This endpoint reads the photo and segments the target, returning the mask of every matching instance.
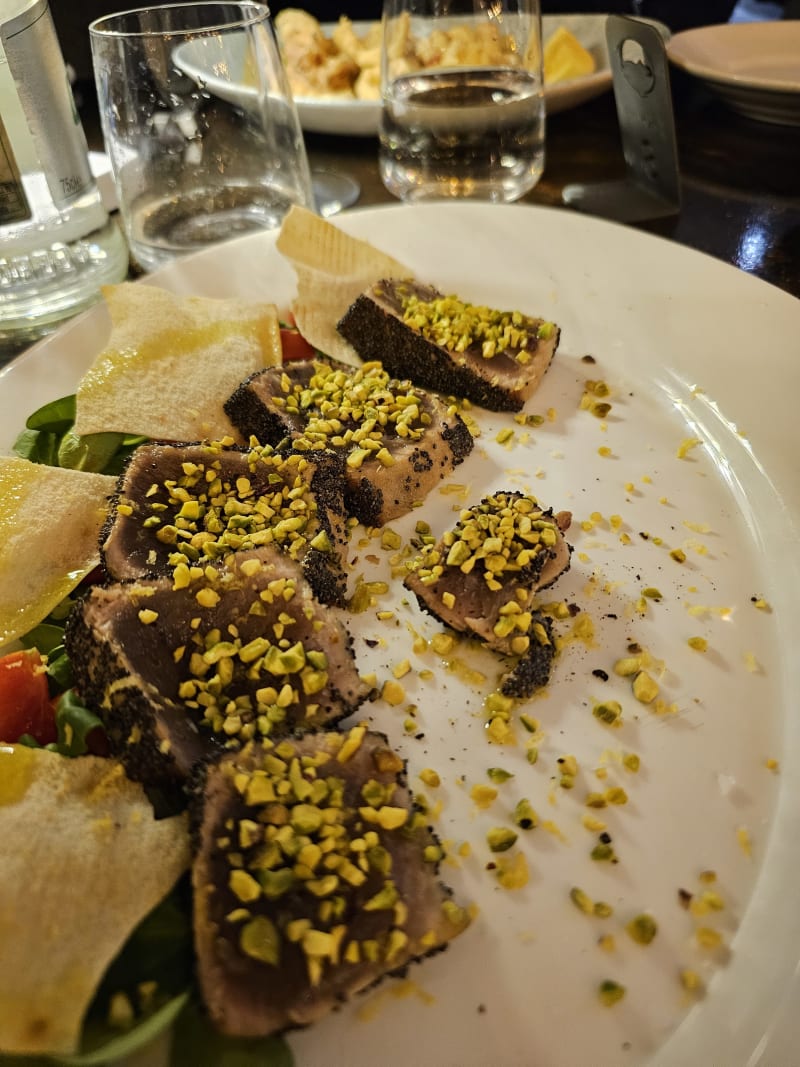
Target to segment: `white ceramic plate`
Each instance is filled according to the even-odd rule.
[[[779,21],[736,23],[693,29],[676,34],[668,44],[668,56],[674,64],[706,82],[709,88],[735,110],[756,120],[789,125],[800,125],[800,20]]]
[[[639,232],[558,209],[440,204],[351,211],[337,224],[399,257],[421,276],[475,301],[542,314],[563,326],[560,353],[526,410],[545,416],[541,426],[521,427],[511,416],[474,412],[483,434],[452,480],[465,490],[431,494],[421,510],[391,525],[406,539],[421,518],[438,531],[454,522],[457,509],[500,487],[531,489],[544,503],[573,510],[573,567],[552,591],[591,620],[594,635],[565,644],[548,690],[525,707],[544,733],[536,766],[525,761],[525,730],[517,724],[515,747],[488,744],[482,703],[499,670],[492,657],[462,646],[455,658],[486,675],[482,682],[412,646],[412,633],[430,636],[440,628],[406,602],[377,541],[352,540],[353,573],[391,581],[378,606],[395,614],[381,622],[372,610],[351,619],[359,666],[385,679],[407,657],[413,668],[401,681],[418,711],[419,739],[403,732],[407,710],[378,701],[362,710],[408,760],[410,783],[439,808],[433,825],[455,853],[465,841],[472,849],[442,869],[460,901],[478,905],[475,923],[447,950],[302,1033],[289,1035],[298,1066],[465,1067],[687,1066],[795,1063],[791,1021],[800,1005],[795,968],[800,957],[800,916],[794,887],[800,863],[800,718],[796,713],[800,679],[800,582],[796,340],[800,333],[800,304],[790,296],[711,258]],[[8,448],[27,411],[70,390],[107,337],[107,313],[96,307],[0,372],[0,442]],[[188,257],[147,280],[183,293],[291,300],[295,281],[269,235],[255,235]],[[509,824],[510,807],[527,796],[543,822],[515,846],[529,864],[530,884],[514,892],[497,886],[484,836],[490,826]],[[661,694],[676,710],[660,715],[633,699],[629,682],[612,674],[612,665],[635,640],[665,662]],[[598,835],[582,826],[587,792],[622,785],[629,803],[592,812],[606,822],[620,861],[615,867],[588,858]],[[714,870],[725,909],[696,917],[679,905],[679,889],[699,894],[702,871]],[[496,765],[513,773],[489,811],[477,811],[469,792]],[[608,383],[612,408],[604,422],[579,407],[587,378]],[[632,943],[624,925],[641,911],[655,916],[660,932],[648,948]],[[582,914],[569,900],[573,885],[615,908],[605,921]],[[617,699],[624,709],[621,729],[605,728],[592,714],[593,700]],[[606,978],[626,985],[627,997],[613,1008],[600,1007],[595,989]],[[692,968],[708,983],[706,997],[695,1000],[680,988],[679,969]],[[560,789],[558,758],[574,754],[580,766],[574,790]],[[697,947],[697,926],[719,930],[724,944],[717,952]],[[776,1046],[773,1027],[782,1012],[790,1021],[786,1046]],[[426,767],[441,774],[441,788],[424,788],[417,775]],[[658,587],[664,599],[635,609],[643,587]],[[619,764],[623,751],[640,755],[637,775]],[[687,646],[693,635],[708,639],[705,654]],[[681,444],[692,437],[702,441],[678,459]],[[613,952],[597,946],[605,933],[614,937]],[[752,597],[765,597],[772,611],[757,610]],[[512,441],[496,442],[501,429],[513,429]],[[669,556],[678,547],[687,553],[683,564]]]
[[[611,87],[612,81],[605,35],[605,15],[544,15],[543,30],[545,42],[560,25],[566,27],[594,56],[597,68],[592,74],[557,83],[545,89],[547,113],[551,115],[579,105],[599,95]],[[356,136],[373,136],[377,133],[381,101],[296,96],[295,101],[302,128],[309,132]],[[187,73],[204,81],[208,88],[221,97],[240,104],[249,97],[254,99],[254,92],[236,84],[236,72],[242,65],[234,59],[227,65],[225,77],[209,61],[204,42],[190,42],[176,50],[176,60]],[[365,22],[354,22],[355,33],[363,34],[371,24]],[[328,36],[332,33],[335,23],[325,23],[322,28]],[[657,25],[666,39],[670,33],[666,26],[650,21]]]

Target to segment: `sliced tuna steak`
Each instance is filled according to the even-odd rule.
[[[439,880],[440,845],[412,803],[401,759],[389,748],[385,736],[356,727],[346,734],[331,731],[273,745],[254,744],[205,769],[205,785],[197,800],[198,850],[193,869],[196,950],[201,991],[213,1023],[225,1034],[246,1037],[268,1035],[317,1021],[354,993],[440,949],[468,925],[468,917]]]
[[[152,784],[184,779],[198,761],[256,738],[319,728],[351,714],[370,692],[356,670],[349,634],[331,609],[321,609],[296,564],[273,547],[233,554],[227,567],[207,571],[181,588],[175,588],[171,578],[143,579],[93,588],[71,614],[65,640],[75,673],[75,687],[88,707],[98,712],[106,726],[113,754],[126,763],[133,777]]]
[[[294,453],[281,455],[268,448],[235,449],[216,444],[165,445],[148,443],[136,450],[123,474],[101,540],[102,557],[109,576],[120,580],[173,573],[176,567],[201,566],[222,560],[232,552],[275,543],[301,564],[316,596],[324,603],[343,603],[346,583],[343,562],[347,542],[341,457],[328,450],[310,456]]]
[[[470,453],[474,439],[459,415],[437,398],[405,381],[393,380],[378,361],[355,368],[331,361],[314,360],[298,362],[258,372],[242,384],[224,406],[227,413],[241,433],[278,447],[287,444],[310,455],[328,447],[344,455],[346,466],[345,500],[348,511],[366,526],[380,526],[412,509]]]
[[[458,524],[436,543],[426,544],[411,565],[411,571],[403,583],[414,593],[421,606],[456,631],[477,638],[500,654],[520,659],[502,686],[507,695],[525,697],[547,682],[554,650],[549,622],[535,608],[536,594],[553,583],[569,567],[571,550],[563,536],[571,521],[570,513],[543,510],[533,498],[517,492],[499,492],[462,512]]]
[[[370,287],[353,303],[336,327],[363,360],[380,359],[391,375],[410,379],[417,384],[446,396],[467,398],[481,407],[497,411],[519,411],[538,386],[553,358],[561,335],[556,324],[516,312],[503,312],[466,303],[455,296],[446,296],[433,287],[414,282],[385,279]]]

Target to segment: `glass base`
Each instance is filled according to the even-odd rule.
[[[57,243],[47,248],[22,256],[0,257],[0,349],[21,347],[52,331],[63,321],[96,302],[100,297],[101,286],[120,282],[126,277],[129,267],[128,249],[121,231],[116,222],[110,219],[102,229],[81,240],[65,244]]]
[[[314,169],[311,174],[313,195],[318,213],[325,218],[333,216],[350,207],[357,202],[361,192],[359,183],[347,175],[325,169]]]

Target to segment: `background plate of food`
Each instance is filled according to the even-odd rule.
[[[518,413],[460,406],[476,438],[470,455],[410,512],[378,530],[353,527],[345,559],[354,597],[345,613],[360,673],[374,676],[376,693],[355,715],[383,734],[407,764],[408,782],[448,855],[439,873],[473,921],[446,950],[286,1038],[298,1067],[336,1064],[434,1067],[634,1065],[793,1063],[796,1049],[769,1047],[776,1017],[797,1018],[800,915],[789,886],[800,861],[797,802],[800,755],[798,632],[800,628],[796,396],[792,389],[800,311],[793,297],[715,260],[641,232],[561,210],[522,206],[439,204],[351,211],[334,230],[373,243],[380,278],[388,262],[480,308],[510,308],[560,326],[560,347],[538,388]],[[252,235],[187,258],[130,287],[154,314],[129,314],[125,338],[111,339],[108,306],[92,309],[9,365],[0,375],[0,444],[9,451],[29,412],[82,386],[85,399],[113,399],[112,381],[146,373],[152,400],[137,402],[137,417],[164,415],[181,441],[192,431],[174,421],[196,416],[195,390],[212,374],[233,368],[232,334],[244,331],[243,308],[203,328],[208,302],[234,298],[299,308],[298,279],[318,302],[346,293],[360,260],[326,233],[326,240],[277,244],[274,235]],[[547,594],[559,650],[548,687],[512,708],[492,699],[500,667],[493,653],[455,635],[419,607],[403,582],[405,549],[449,529],[465,509],[498,490],[516,490],[571,513],[572,565]],[[9,531],[14,499],[4,496],[5,541],[18,537],[0,588],[35,574],[68,537],[49,511]],[[0,886],[19,903],[4,910],[3,951],[20,934],[44,936],[34,870]],[[170,292],[201,315],[194,329],[178,330]],[[120,398],[109,410],[127,433],[134,405]],[[334,340],[340,307],[316,317]],[[758,388],[753,388],[751,337],[759,342]],[[25,547],[38,566],[13,566]],[[88,955],[96,923],[84,923]],[[110,374],[86,373],[95,358]]]
[[[277,14],[275,21],[301,125],[306,132],[353,136],[376,136],[380,114],[379,56],[380,48],[380,22],[351,21],[343,17],[336,23],[321,23],[302,10],[292,9]],[[573,108],[607,91],[613,85],[605,36],[605,15],[546,15],[542,18],[545,47],[545,98],[548,115]],[[181,45],[175,56],[182,69],[199,80],[220,97],[241,105],[254,102],[255,91],[247,86],[246,65],[242,56],[227,57],[227,66],[221,66],[207,50],[214,45],[201,41]],[[670,32],[663,24],[655,23],[666,39]]]

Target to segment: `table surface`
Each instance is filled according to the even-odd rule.
[[[677,72],[671,78],[683,200],[678,214],[636,225],[721,259],[800,297],[800,128],[756,122],[732,112],[692,78]],[[537,186],[520,202],[563,207],[563,187],[573,183],[592,183],[624,177],[625,169],[613,92],[608,92],[594,100],[548,119],[546,171]],[[310,134],[305,137],[312,165],[343,171],[359,181],[362,191],[357,207],[394,202],[381,183],[377,162],[377,140],[370,138],[347,138]]]
[[[681,177],[681,205],[676,215],[637,223],[638,227],[717,257],[800,298],[800,128],[758,122],[739,115],[711,95],[702,83],[679,70],[672,73],[672,90]],[[548,118],[546,167],[541,181],[521,202],[564,207],[563,190],[569,184],[599,182],[623,177],[626,172],[613,93],[609,91],[596,99]],[[376,138],[306,134],[306,143],[311,165],[347,173],[359,182],[362,191],[355,208],[396,202],[382,184],[378,171]],[[93,89],[84,87],[81,113],[90,148],[103,149]],[[0,365],[18,353],[7,350],[0,354]]]

